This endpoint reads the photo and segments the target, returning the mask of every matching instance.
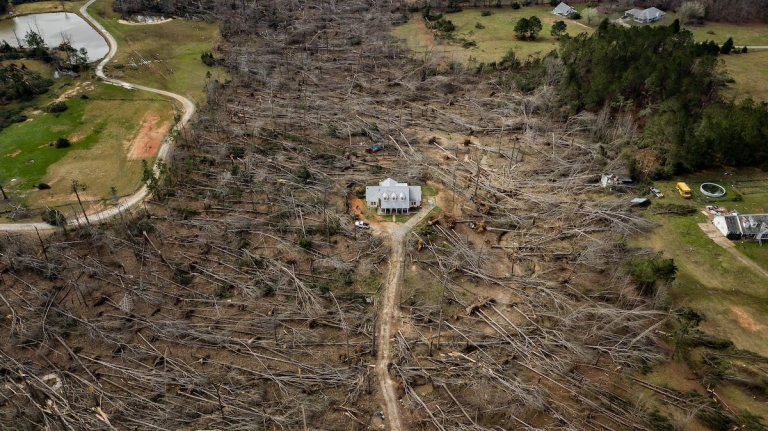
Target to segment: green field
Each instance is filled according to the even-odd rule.
[[[69,188],[72,178],[90,185],[88,194],[96,198],[107,197],[113,185],[121,196],[134,191],[139,185],[141,173],[141,159],[128,160],[128,147],[139,132],[147,116],[157,117],[160,123],[168,123],[173,118],[172,104],[163,98],[85,79],[65,78],[58,80],[49,94],[37,99],[38,107],[28,107],[25,111],[29,118],[26,122],[14,124],[0,132],[0,156],[3,160],[0,171],[0,178],[8,192],[32,207],[61,204],[71,199]],[[40,109],[67,91],[72,91],[66,102],[69,108],[60,114],[48,113]],[[49,144],[59,138],[71,140],[71,147],[58,149]],[[33,188],[41,182],[50,184],[51,190],[38,191]],[[81,98],[84,93],[88,99]]]
[[[740,348],[754,351],[768,357],[768,327],[761,326],[768,311],[768,281],[740,262],[732,255],[705,235],[697,224],[707,222],[707,218],[699,212],[690,216],[652,215],[654,206],[662,202],[692,205],[701,210],[706,205],[721,206],[744,213],[768,213],[768,188],[746,186],[754,179],[759,186],[764,178],[768,183],[768,174],[755,169],[744,169],[731,176],[723,177],[723,170],[704,172],[682,178],[693,190],[693,200],[684,200],[675,190],[675,181],[663,181],[653,184],[665,194],[663,199],[652,198],[654,203],[647,212],[648,216],[660,225],[648,234],[633,238],[633,245],[651,248],[675,259],[679,272],[670,292],[670,302],[676,306],[688,306],[707,317],[701,326],[705,331],[717,337],[731,340]],[[735,249],[768,271],[768,248],[752,242],[736,242]],[[721,199],[711,199],[701,195],[698,189],[702,182],[716,182],[726,188],[727,194]],[[734,201],[735,191],[744,192],[742,201]],[[730,184],[733,180],[736,184],[736,189]]]
[[[480,62],[491,62],[500,60],[510,49],[514,49],[518,58],[523,59],[530,55],[544,55],[557,47],[557,40],[550,35],[550,30],[554,21],[563,20],[567,23],[567,33],[573,36],[583,32],[592,33],[593,29],[579,22],[556,16],[551,14],[552,6],[530,6],[516,10],[509,8],[489,8],[490,16],[481,16],[482,9],[467,9],[459,13],[447,14],[443,18],[453,21],[457,28],[454,32],[454,38],[475,42],[478,46],[464,49],[461,45],[447,41],[437,42],[430,29],[426,28],[420,14],[416,14],[405,24],[394,28],[394,36],[406,41],[409,47],[416,52],[422,53],[429,52],[440,56],[449,61],[467,62],[470,57]],[[521,18],[536,15],[542,22],[542,30],[535,41],[521,41],[516,39],[513,31],[515,23]],[[480,29],[476,28],[477,22],[486,28]]]
[[[141,84],[181,94],[199,103],[205,103],[205,94],[204,87],[209,71],[212,79],[224,80],[227,78],[223,68],[206,66],[200,59],[202,53],[213,50],[220,40],[218,24],[174,19],[170,22],[151,25],[127,25],[119,23],[120,15],[112,11],[111,0],[99,0],[89,8],[89,12],[114,36],[118,43],[118,51],[115,57],[104,69],[106,74],[122,80]]]
[[[173,118],[175,101],[150,93],[130,90],[100,83],[90,71],[77,78],[66,77],[56,80],[48,93],[31,101],[7,107],[23,109],[29,120],[0,131],[0,181],[17,202],[35,208],[65,204],[74,199],[69,189],[72,179],[88,184],[88,190],[81,195],[87,200],[95,202],[109,196],[113,186],[119,196],[130,194],[140,186],[141,160],[154,161],[145,153],[128,155],[133,149],[152,144],[155,152],[163,131],[168,129]],[[226,79],[223,68],[206,66],[200,59],[202,53],[213,49],[220,39],[217,24],[176,19],[170,22],[152,25],[126,25],[118,23],[119,16],[112,11],[110,0],[99,0],[88,9],[118,41],[118,54],[105,69],[106,73],[117,78],[182,94],[199,103],[205,103],[205,83],[210,72],[210,79]],[[27,13],[67,10],[74,11],[85,2],[44,2],[21,5],[16,11]],[[71,91],[67,98],[68,110],[59,114],[45,113],[43,108],[67,91]],[[47,77],[53,74],[46,65],[25,60],[19,62]],[[73,143],[70,148],[58,149],[48,145],[59,138],[67,138]],[[35,186],[42,182],[51,186],[50,190],[36,190]],[[141,140],[144,135],[152,135],[153,139]]]
[[[701,210],[705,205],[721,206],[744,213],[768,212],[768,188],[746,187],[753,179],[758,184],[768,180],[768,174],[755,169],[740,170],[735,176],[722,176],[724,170],[706,172],[679,178],[690,186],[693,192],[692,200],[685,200],[675,190],[676,181],[661,181],[654,184],[665,194],[664,198],[649,197],[654,201],[645,214],[659,225],[648,233],[634,236],[628,243],[632,246],[647,248],[660,252],[667,258],[673,258],[678,269],[677,277],[669,289],[667,302],[674,309],[689,307],[705,318],[698,328],[716,339],[732,341],[737,349],[749,350],[763,356],[768,356],[768,327],[765,323],[765,317],[768,313],[768,281],[759,273],[740,261],[738,257],[709,238],[699,227],[698,223],[709,223],[708,218],[700,212],[688,216],[656,215],[652,212],[661,202],[691,205]],[[691,352],[686,360],[678,362],[671,360],[653,367],[653,371],[643,378],[647,381],[682,391],[697,390],[702,394],[701,375],[694,370],[703,368],[700,348]],[[716,384],[717,393],[729,404],[768,418],[768,409],[763,401],[726,380]],[[768,269],[768,247],[761,247],[757,243],[738,241],[731,250],[752,261],[764,269]],[[709,199],[698,192],[701,182],[715,182],[725,187],[728,193],[721,199]],[[743,200],[734,202],[735,191],[744,191]],[[669,411],[678,417],[681,413],[673,409]],[[730,186],[733,180],[737,187]]]
[[[724,91],[724,95],[727,99],[740,100],[748,98],[761,102],[768,102],[768,51],[756,51],[745,54],[722,56],[727,73],[736,81]]]

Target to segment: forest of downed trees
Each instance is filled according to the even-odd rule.
[[[445,430],[538,429],[652,430],[684,425],[657,413],[637,391],[639,385],[690,420],[741,423],[739,415],[700,394],[679,392],[637,380],[638,371],[665,359],[669,353],[658,330],[666,320],[663,289],[641,297],[621,268],[625,258],[643,253],[626,248],[624,237],[651,228],[650,223],[623,203],[594,193],[592,182],[606,166],[606,157],[634,135],[634,125],[585,113],[564,121],[552,115],[556,95],[550,85],[523,96],[504,76],[478,76],[429,55],[412,55],[387,35],[392,21],[402,17],[404,4],[364,1],[216,2],[209,12],[219,18],[226,41],[216,51],[233,77],[230,82],[207,82],[209,102],[189,129],[180,134],[161,187],[146,205],[103,226],[85,226],[49,237],[7,234],[0,238],[0,379],[0,429],[102,430],[249,429],[373,429],[381,401],[372,367],[376,343],[393,343],[395,355],[390,367],[408,429]],[[365,186],[386,177],[436,187],[445,217],[407,235],[398,328],[393,340],[376,340],[377,298],[385,283],[391,252],[385,237],[353,230],[350,201]],[[546,65],[548,83],[558,81],[564,69],[554,60]],[[363,154],[371,142],[386,147],[380,155]],[[593,137],[611,137],[603,147]]]

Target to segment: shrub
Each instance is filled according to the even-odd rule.
[[[568,17],[568,18],[573,20],[577,20],[581,19],[582,15],[578,12],[574,11]]]
[[[438,19],[432,26],[432,28],[434,28],[444,33],[449,33],[453,32],[456,28],[452,21],[443,19]]]
[[[482,24],[480,22],[476,22],[475,27],[477,29],[485,29],[486,27]]]
[[[493,15],[493,12],[489,10],[484,10],[482,11],[481,12],[481,16],[485,17]]]
[[[305,249],[311,249],[313,244],[312,240],[312,236],[306,235],[302,232],[299,232],[297,236],[297,242],[299,246]]]
[[[201,59],[204,64],[210,67],[215,66],[221,63],[222,59],[217,59],[213,56],[212,52],[208,51],[201,54]]]
[[[59,137],[55,142],[55,148],[59,149],[64,148],[70,147],[71,144],[69,140],[65,138]]]
[[[512,9],[516,9],[515,10],[522,8],[521,7],[520,3],[516,2],[513,2],[511,5]]]
[[[312,177],[311,173],[310,172],[307,168],[306,166],[301,166],[297,172],[296,177],[306,184]]]
[[[46,190],[51,188],[48,184],[44,183],[39,183],[37,186],[38,190]]]
[[[90,98],[89,97],[87,94],[81,94],[80,99],[86,100]]]
[[[66,225],[66,218],[60,210],[47,207],[42,216],[42,220],[47,223],[54,226],[62,227]]]
[[[45,108],[45,111],[51,113],[60,113],[66,111],[68,108],[67,104],[63,101],[57,101],[52,103]]]
[[[556,7],[556,5],[557,7],[560,1],[558,0],[550,0],[550,6]]]

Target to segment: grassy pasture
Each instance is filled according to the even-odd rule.
[[[591,33],[595,30],[579,22],[550,14],[552,7],[547,5],[523,7],[517,10],[509,8],[467,9],[459,13],[447,14],[443,17],[452,21],[457,27],[454,32],[454,38],[475,41],[478,46],[464,49],[458,44],[445,41],[437,42],[420,15],[416,14],[405,24],[394,29],[395,36],[406,41],[409,47],[416,52],[423,53],[429,52],[442,55],[449,61],[467,63],[470,57],[480,62],[488,62],[499,61],[510,49],[514,49],[517,57],[523,59],[530,55],[544,55],[557,47],[557,40],[549,34],[554,21],[564,20],[567,25],[567,33],[572,36],[584,32]],[[516,22],[521,18],[526,18],[536,15],[542,22],[542,29],[536,40],[521,41],[516,38],[513,30]],[[488,10],[493,13],[489,16],[481,16],[481,10]],[[486,28],[476,29],[477,22]]]
[[[141,134],[145,134],[148,123],[154,130],[169,125],[174,115],[173,102],[160,96],[99,83],[92,75],[79,78],[64,77],[57,80],[49,93],[24,104],[18,104],[29,118],[27,122],[14,125],[0,132],[0,178],[7,190],[33,208],[67,204],[73,199],[69,187],[73,178],[88,185],[88,190],[81,195],[91,202],[110,196],[110,188],[115,187],[120,196],[132,193],[140,184],[142,157],[129,157],[130,145]],[[105,68],[106,72],[122,79],[182,94],[200,103],[205,103],[204,85],[208,71],[213,79],[225,79],[223,69],[207,67],[199,58],[202,53],[213,49],[220,39],[217,25],[203,22],[189,22],[177,19],[164,24],[131,26],[118,23],[119,16],[113,12],[110,0],[99,0],[90,7],[90,11],[118,41],[118,52],[114,60]],[[83,86],[67,100],[69,110],[56,115],[46,113],[41,109],[62,94],[79,86]],[[61,2],[43,2],[24,5],[24,13],[59,11]],[[27,67],[49,77],[53,74],[46,65],[23,60]],[[73,142],[70,148],[56,149],[48,145],[61,136]],[[76,11],[84,2],[65,2],[67,10]],[[141,58],[155,61],[139,67],[130,67],[129,63],[140,63]],[[39,191],[33,187],[41,182],[49,184],[52,189]],[[88,94],[88,99],[79,99],[81,93]]]
[[[90,185],[87,195],[99,198],[108,196],[110,187],[115,187],[120,195],[130,194],[139,185],[141,173],[141,161],[127,159],[127,145],[135,138],[147,116],[154,116],[169,122],[174,114],[170,102],[162,98],[84,79],[74,80],[68,78],[69,82],[62,87],[61,79],[56,82],[53,93],[37,99],[38,107],[44,107],[62,93],[78,88],[66,102],[69,107],[65,112],[54,114],[30,107],[25,111],[29,118],[26,122],[14,124],[0,132],[0,172],[7,191],[22,198],[31,207],[62,204],[71,200],[69,186],[73,178]],[[72,144],[69,148],[56,149],[48,144],[61,137],[69,139]],[[50,184],[51,190],[37,191],[32,188],[40,182]],[[80,94],[86,94],[89,99],[80,99]]]
[[[674,258],[679,269],[677,278],[670,292],[670,302],[678,306],[688,306],[707,317],[700,327],[714,336],[732,340],[738,348],[750,350],[768,357],[768,327],[760,326],[768,312],[768,282],[706,236],[696,224],[707,222],[707,218],[699,212],[688,217],[652,215],[654,205],[650,206],[648,217],[660,224],[648,234],[633,238],[631,244],[663,252],[667,256]],[[664,202],[695,205],[698,210],[707,205],[723,206],[744,213],[768,213],[768,189],[745,193],[742,201],[733,201],[735,190],[731,183],[735,178],[737,190],[750,180],[768,178],[768,174],[755,169],[738,171],[735,176],[722,177],[723,171],[704,172],[682,178],[693,190],[693,198],[685,201],[675,190],[676,181],[665,181],[654,183],[666,196],[662,199],[652,198],[654,203]],[[735,249],[762,267],[768,270],[768,247],[760,247],[758,243],[736,242]],[[698,191],[701,182],[715,182],[725,187],[728,193],[721,199],[706,198]]]
[[[125,80],[181,94],[200,103],[205,103],[204,86],[207,72],[211,73],[212,79],[223,80],[227,78],[223,69],[208,67],[200,59],[201,53],[213,50],[220,39],[218,24],[212,23],[187,21],[176,19],[166,23],[150,25],[127,25],[119,23],[120,15],[112,11],[110,0],[99,0],[92,5],[90,9],[92,15],[114,36],[118,43],[118,51],[115,57],[104,69],[106,74]],[[149,63],[141,64],[143,59]]]
[[[761,102],[768,102],[768,51],[754,51],[746,54],[730,55],[722,57],[726,71],[736,82],[730,85],[724,92],[724,96],[728,99],[741,100],[748,98]]]

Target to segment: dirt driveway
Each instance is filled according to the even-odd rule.
[[[400,317],[397,302],[400,281],[404,263],[404,238],[412,229],[430,213],[431,207],[425,206],[405,223],[380,223],[373,231],[378,234],[389,236],[392,251],[389,260],[389,270],[385,286],[380,298],[377,333],[378,347],[376,366],[376,374],[379,380],[384,404],[385,420],[390,430],[397,431],[404,430],[400,410],[400,404],[395,389],[396,385],[389,373],[389,366],[392,357],[391,346],[393,334],[397,332],[400,322]]]

